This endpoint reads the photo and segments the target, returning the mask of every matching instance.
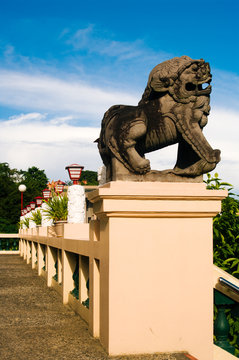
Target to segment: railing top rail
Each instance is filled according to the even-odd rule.
[[[220,284],[226,287],[237,294],[238,296],[239,292],[239,287],[234,284],[231,282],[222,277],[218,277],[220,278],[218,279]]]
[[[239,279],[228,273],[215,265],[213,265],[213,287],[217,290],[230,298],[235,301],[239,303],[239,292],[236,290],[239,289]]]
[[[14,234],[10,234],[0,233],[0,239],[3,238],[19,238],[19,234],[13,233]]]

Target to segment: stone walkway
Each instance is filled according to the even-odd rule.
[[[62,360],[66,359],[87,360],[106,360],[110,359],[125,360],[188,360],[193,358],[180,354],[161,354],[134,356],[130,356],[108,357],[98,341],[89,334],[87,324],[67,306],[63,305],[60,297],[56,291],[47,287],[44,279],[38,276],[36,271],[31,269],[18,255],[0,255],[0,360]]]

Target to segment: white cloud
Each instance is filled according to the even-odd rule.
[[[217,107],[212,109],[208,124],[205,128],[205,132],[206,136],[211,144],[214,145],[213,147],[221,149],[222,153],[222,158],[226,161],[234,161],[239,163],[239,144],[238,140],[239,128],[239,112],[229,110],[222,108]]]
[[[90,25],[86,28],[79,29],[72,35],[65,33],[70,36],[67,43],[72,45],[75,50],[86,50],[90,53],[96,53],[100,55],[106,55],[110,57],[116,57],[120,60],[131,59],[139,56],[143,56],[144,50],[143,42],[141,40],[137,40],[133,42],[129,42],[113,40],[102,37],[102,34],[92,25]]]
[[[12,57],[14,54],[15,50],[13,46],[9,44],[10,45],[7,45],[4,51],[4,57],[7,58]]]
[[[98,152],[97,145],[94,141],[99,135],[100,127],[87,127],[73,126],[67,123],[71,120],[71,116],[59,118],[52,117],[48,115],[39,113],[29,113],[27,114],[21,114],[1,123],[0,142],[1,151],[0,156],[0,162],[9,162],[11,167],[21,168],[25,169],[33,165],[45,170],[50,179],[67,179],[67,175],[65,171],[65,166],[71,163],[79,163],[85,166],[86,169],[96,170],[102,163]],[[223,180],[230,182],[237,188],[239,188],[239,163],[238,159],[239,149],[238,138],[239,128],[239,113],[217,108],[212,111],[212,113],[209,118],[209,122],[204,131],[206,137],[213,148],[219,148],[222,152],[222,160],[214,171],[217,171]],[[176,162],[177,150],[177,145],[176,145],[145,155],[150,159],[152,169],[162,170],[168,168],[172,168]]]
[[[67,116],[77,115],[84,125],[90,120],[95,120],[99,123],[105,111],[113,104],[121,103],[132,104],[137,103],[137,98],[129,94],[112,90],[113,91],[107,91],[98,87],[94,87],[86,83],[67,80],[63,80],[49,76],[43,75],[31,75],[26,73],[4,70],[0,70],[0,104],[4,106],[12,107],[16,109],[26,109],[35,111],[67,114]]]
[[[3,126],[9,126],[18,125],[24,123],[35,121],[40,121],[46,118],[46,116],[45,114],[35,113],[29,113],[27,114],[23,114],[11,116],[8,121],[2,123]]]
[[[56,119],[52,119],[43,114],[37,113],[17,115],[12,119],[2,122],[0,136],[0,145],[1,149],[0,158],[0,162],[8,162],[11,167],[26,169],[33,165],[46,170],[46,174],[52,179],[67,179],[67,175],[65,171],[65,166],[71,163],[81,163],[87,169],[96,170],[102,164],[98,153],[97,144],[93,142],[99,135],[100,128],[86,127],[75,127],[64,123],[60,124],[55,122]]]
[[[204,130],[204,134],[211,146],[215,149],[217,148],[221,150],[221,161],[212,173],[218,172],[220,177],[225,181],[232,183],[239,193],[239,142],[238,138],[239,134],[239,112],[229,110],[222,108],[214,107],[209,118],[208,124]],[[146,155],[146,157],[150,159],[152,168],[163,170],[161,169],[171,168],[175,165],[177,153],[177,145],[175,145]]]
[[[233,73],[215,69],[212,70],[213,76],[213,82],[212,101],[212,105],[216,105],[218,107],[222,107],[230,112],[234,110],[239,111],[239,104],[238,100],[239,96],[239,76]]]
[[[66,116],[62,117],[56,117],[50,120],[49,123],[52,125],[57,125],[66,124],[72,121],[75,118],[72,116]]]
[[[90,24],[88,27],[79,29],[74,33],[68,31],[63,34],[66,44],[71,46],[75,56],[79,56],[81,60],[86,60],[86,67],[89,68],[92,61],[94,68],[96,64],[96,73],[98,69],[97,63],[100,64],[100,73],[103,67],[107,67],[108,73],[111,68],[112,74],[116,73],[123,73],[127,76],[132,76],[131,73],[139,71],[142,74],[148,66],[154,66],[158,63],[173,57],[173,53],[167,53],[163,51],[156,51],[152,48],[148,47],[144,39],[137,39],[133,41],[120,41],[115,38],[115,35]],[[124,73],[124,66],[126,66],[126,70]],[[90,62],[88,64],[86,59]]]
[[[205,135],[209,142],[213,148],[217,148],[221,150],[221,162],[217,166],[214,172],[218,172],[220,176],[223,180],[233,184],[239,193],[239,143],[238,139],[239,129],[239,112],[233,110],[229,110],[221,107],[214,107],[211,112],[208,124],[205,128]]]
[[[84,141],[86,143],[95,140],[99,132],[99,128],[89,127],[76,127],[63,123],[59,125],[59,121],[54,118],[46,122],[46,115],[31,113],[33,114],[28,114],[16,116],[13,120],[3,121],[1,124],[1,129],[0,138],[2,143],[14,142],[22,145],[31,144],[51,144],[49,143],[57,144],[65,142],[80,142]]]
[[[69,36],[71,37],[67,40],[67,43],[72,44],[74,48],[78,50],[78,49],[87,48],[85,47],[90,48],[89,38],[91,38],[94,30],[94,26],[92,24],[85,28],[79,29],[75,32],[73,36]],[[62,35],[69,34],[68,32]]]

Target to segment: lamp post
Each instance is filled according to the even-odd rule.
[[[55,188],[55,192],[59,194],[61,194],[63,191],[65,183],[60,180],[59,179],[56,183]]]
[[[42,205],[42,201],[43,201],[42,197],[38,196],[36,197],[35,198],[36,206],[39,207]]]
[[[69,176],[72,181],[73,181],[73,185],[68,187],[68,223],[84,223],[85,219],[85,192],[84,187],[79,184],[81,173],[84,168],[84,167],[77,164],[71,164],[73,165],[66,166],[65,169],[68,170]]]
[[[46,201],[47,200],[49,199],[51,194],[51,190],[47,188],[46,188],[42,190],[43,197]]]
[[[82,170],[84,169],[84,166],[81,166],[77,164],[73,164],[66,166],[65,169],[68,170],[69,176],[72,181],[73,181],[73,185],[78,185]]]
[[[30,202],[31,211],[32,210],[34,210],[36,205],[34,201]]]
[[[23,192],[27,191],[26,190],[26,186],[24,184],[20,184],[18,188],[18,189],[21,193],[21,211],[23,208]]]
[[[53,222],[53,220],[52,219],[48,219],[47,215],[45,214],[45,210],[49,210],[48,199],[50,198],[51,194],[51,190],[48,188],[44,188],[46,189],[42,190],[43,197],[45,201],[45,202],[42,203],[42,226],[46,227],[47,226],[51,226]]]

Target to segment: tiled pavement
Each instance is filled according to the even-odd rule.
[[[102,348],[98,340],[93,338],[89,333],[87,324],[67,306],[63,306],[59,294],[52,289],[47,287],[44,279],[38,276],[36,271],[26,264],[19,255],[0,255],[0,360],[62,360],[67,359],[86,360],[109,360],[107,359],[127,360],[195,360],[193,358],[183,354],[162,354],[109,357]]]

